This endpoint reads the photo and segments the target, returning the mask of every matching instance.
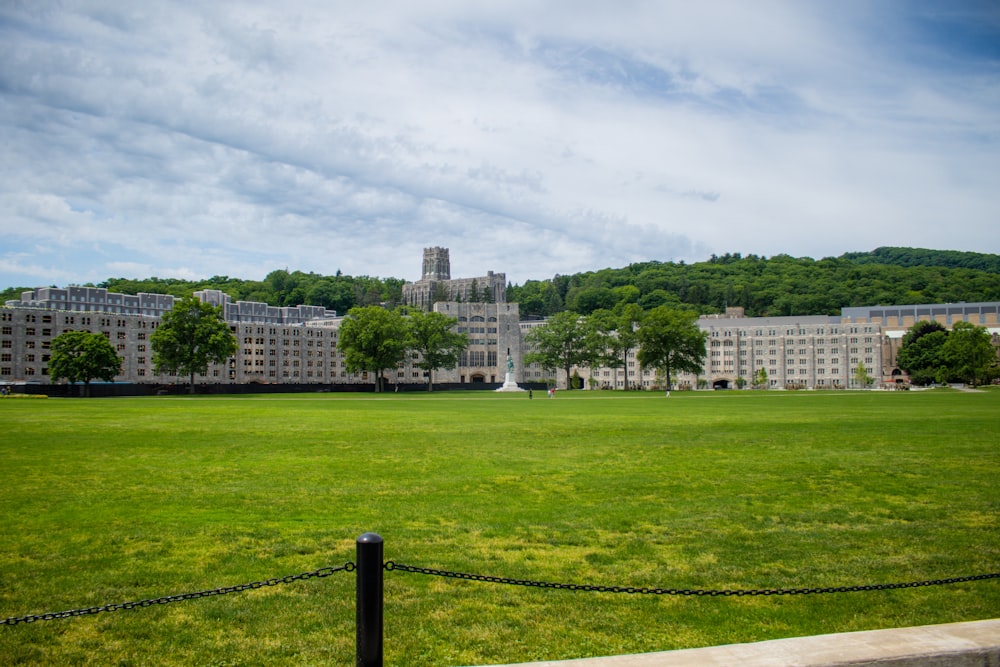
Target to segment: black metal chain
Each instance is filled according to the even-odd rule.
[[[348,562],[342,567],[325,567],[307,572],[243,584],[201,591],[128,602],[63,611],[7,618],[0,621],[0,626],[68,618],[93,614],[160,605],[186,600],[223,595],[274,586],[312,578],[324,578],[341,571],[353,571],[356,567],[354,563]]]
[[[1000,572],[932,580],[882,584],[782,589],[732,589],[728,590],[633,587],[563,583],[501,577],[418,567],[387,561],[382,566],[387,571],[397,571],[488,583],[561,590],[649,595],[696,596],[762,596],[820,594],[903,589],[996,579],[1000,579]],[[312,578],[324,578],[342,571],[353,572],[357,567],[352,561],[340,567],[326,567],[307,572],[227,587],[128,602],[63,611],[13,617],[0,620],[0,626],[45,621],[166,604],[179,601],[223,595],[274,586]]]
[[[709,589],[675,589],[574,584],[527,580],[457,572],[411,566],[388,561],[383,566],[388,571],[398,571],[482,582],[560,590],[653,595],[696,596],[756,596],[817,594],[888,590],[943,585],[1000,578],[1000,572],[943,579],[898,583],[812,588],[713,590]]]

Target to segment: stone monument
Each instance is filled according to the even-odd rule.
[[[521,392],[526,390],[519,387],[514,379],[514,363],[508,348],[505,378],[504,384],[495,391],[506,392]]]

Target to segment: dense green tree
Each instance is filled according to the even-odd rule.
[[[666,306],[672,308],[681,308],[681,303],[679,298],[675,293],[662,289],[656,289],[642,295],[637,302],[643,309],[648,310],[661,306]]]
[[[222,308],[205,303],[194,297],[187,297],[175,302],[173,309],[162,315],[160,324],[150,337],[155,372],[189,376],[190,393],[194,393],[196,374],[206,375],[209,363],[222,363],[238,351],[236,338],[223,318]]]
[[[526,342],[535,349],[524,356],[524,364],[538,363],[545,369],[554,371],[560,369],[564,371],[567,379],[567,388],[572,388],[571,373],[572,366],[590,366],[596,364],[602,353],[599,342],[594,336],[594,330],[586,324],[585,318],[571,311],[562,311],[549,318],[545,324],[532,328],[525,336]]]
[[[410,349],[420,355],[414,365],[424,370],[427,374],[427,391],[433,391],[433,371],[443,368],[453,368],[458,364],[462,351],[468,346],[468,335],[454,332],[453,328],[457,323],[457,319],[447,316],[442,313],[411,309],[406,320],[409,331]]]
[[[571,275],[557,275],[548,280],[529,280],[523,286],[510,285],[507,300],[520,303],[524,317],[548,317],[567,308],[585,314],[625,302],[639,304],[647,310],[660,306],[711,313],[736,304],[745,308],[747,316],[836,314],[844,307],[878,304],[946,303],[1000,300],[1000,255],[902,248],[880,248],[870,253],[852,253],[818,260],[778,255],[768,258],[730,252],[696,264],[651,261]],[[322,275],[282,269],[270,272],[263,281],[250,281],[221,276],[196,281],[156,278],[138,280],[115,278],[98,285],[122,293],[153,292],[185,297],[200,289],[219,289],[237,300],[260,301],[279,306],[305,304],[326,306],[344,314],[355,305],[384,305],[391,308],[401,303],[402,279]],[[4,291],[5,299],[17,299],[22,289]],[[334,292],[324,285],[332,279],[338,285]]]
[[[706,342],[707,334],[697,327],[698,314],[692,311],[674,310],[664,307],[659,307],[647,312],[638,331],[639,350],[637,356],[643,369],[658,369],[665,375],[668,391],[672,385],[672,375],[683,372],[699,373],[706,355]]]
[[[964,321],[960,321],[955,323],[943,346],[940,355],[942,360],[952,375],[959,378],[971,386],[987,383],[997,375],[998,367],[997,350],[991,345],[991,337],[987,329]]]
[[[382,294],[383,302],[390,307],[395,307],[402,304],[402,288],[406,281],[396,278],[385,278],[380,281],[382,285]],[[376,277],[374,280],[379,281]]]
[[[375,392],[383,392],[382,374],[387,369],[396,367],[404,358],[410,343],[410,332],[400,309],[389,310],[380,306],[357,306],[350,310],[340,326],[338,344],[344,357],[345,366],[349,372],[371,372],[374,376]]]
[[[899,367],[907,372],[912,383],[919,385],[927,385],[937,381],[944,367],[941,351],[949,335],[945,326],[935,321],[920,321],[911,326],[903,338],[896,362]]]
[[[49,372],[54,382],[65,377],[70,383],[83,382],[83,396],[90,396],[90,383],[94,378],[110,382],[120,371],[122,362],[109,340],[102,334],[83,331],[67,331],[51,340],[51,355],[49,363]]]
[[[624,387],[627,391],[630,387],[628,368],[628,356],[638,345],[638,328],[644,316],[644,311],[638,304],[632,303],[620,304],[614,311],[604,310],[595,311],[587,320],[596,330],[596,335],[600,337],[602,346],[608,351],[600,361],[601,365],[611,368],[623,368]]]
[[[338,277],[320,279],[310,287],[305,300],[306,305],[322,306],[340,313],[346,313],[354,304],[354,297],[351,281]]]
[[[582,315],[588,315],[599,309],[612,309],[616,302],[616,297],[612,290],[606,287],[572,288],[567,295],[566,302],[567,308]]]

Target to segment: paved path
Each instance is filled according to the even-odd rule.
[[[972,622],[846,633],[764,641],[752,643],[612,657],[526,663],[506,667],[625,667],[926,667],[1000,667],[1000,619]]]

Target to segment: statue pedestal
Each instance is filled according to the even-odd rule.
[[[526,390],[520,388],[514,380],[512,371],[505,374],[505,380],[503,386],[497,389],[498,392],[522,392]]]

